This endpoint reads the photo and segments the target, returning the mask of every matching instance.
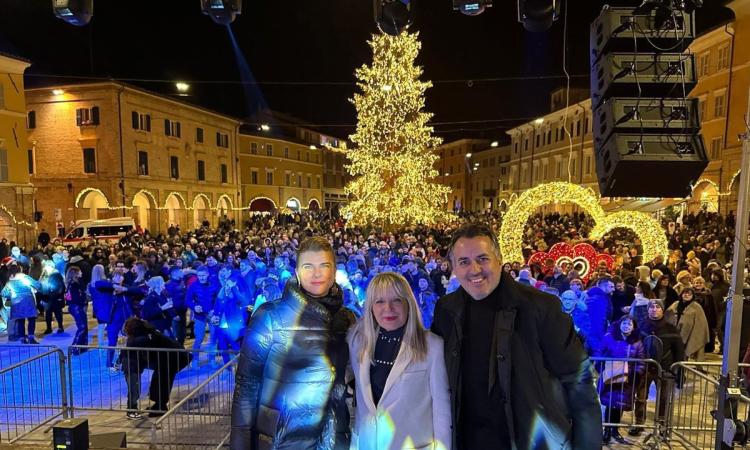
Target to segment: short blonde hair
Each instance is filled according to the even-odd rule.
[[[360,363],[373,363],[375,346],[380,328],[373,314],[373,305],[377,299],[389,296],[400,298],[407,303],[408,315],[400,351],[406,352],[407,360],[423,361],[427,354],[427,332],[424,328],[420,310],[408,282],[402,275],[392,272],[384,272],[375,276],[371,281],[367,289],[362,318],[356,324],[351,333],[351,341],[359,341],[360,347],[358,356]]]

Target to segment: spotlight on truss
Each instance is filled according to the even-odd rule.
[[[237,15],[241,14],[242,6],[242,0],[201,0],[201,6],[203,13],[209,16],[216,24],[223,25],[229,25],[234,21]]]
[[[492,7],[493,0],[453,0],[453,9],[461,12],[462,14],[470,16],[475,16],[480,14],[484,12],[486,8]]]
[[[552,26],[553,22],[559,18],[561,11],[561,4],[562,0],[518,0],[518,21],[521,22],[526,30],[532,32],[542,32],[547,30]]]
[[[52,3],[55,16],[68,23],[75,26],[84,26],[89,23],[93,16],[93,0],[53,0]]]
[[[410,14],[411,10],[411,6],[409,0],[374,0],[374,10],[376,23],[381,32],[394,36],[398,35],[405,30],[411,25],[412,21]]]

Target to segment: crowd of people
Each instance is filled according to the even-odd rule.
[[[3,239],[0,243],[0,328],[5,322],[9,340],[36,344],[36,318],[45,318],[45,334],[64,331],[65,307],[77,326],[73,344],[88,345],[88,304],[93,307],[98,345],[117,346],[130,318],[139,318],[151,329],[182,346],[190,336],[194,350],[214,345],[228,362],[230,350],[239,351],[244,337],[253,331],[257,313],[283,301],[290,285],[300,285],[307,267],[301,260],[300,249],[305,241],[318,235],[333,251],[332,272],[344,309],[352,314],[347,323],[359,320],[377,328],[367,313],[380,304],[368,305],[368,288],[385,274],[400,274],[414,300],[423,329],[439,329],[448,325],[435,323],[437,300],[459,291],[469,292],[472,281],[461,280],[460,269],[447,253],[458,229],[470,223],[482,223],[493,236],[499,232],[502,219],[498,213],[461,215],[457,221],[430,228],[420,226],[399,230],[347,227],[343,219],[324,212],[311,212],[254,216],[240,230],[226,217],[217,228],[204,227],[185,233],[172,226],[167,234],[154,236],[147,231],[132,232],[117,242],[100,242],[92,238],[75,247],[64,247],[59,240],[41,236],[36,248],[23,250]],[[721,351],[726,296],[729,291],[727,264],[731,259],[734,217],[703,212],[663,223],[671,254],[653,261],[641,261],[642,248],[637,237],[620,229],[591,244],[600,252],[614,256],[614,267],[599,266],[582,275],[573,266],[548,261],[542,266],[508,261],[502,267],[503,275],[534,291],[558,296],[560,313],[569,316],[588,356],[654,358],[665,368],[682,359],[704,360],[706,352]],[[584,214],[552,214],[531,217],[525,232],[524,257],[547,249],[555,242],[582,243],[594,223]],[[609,422],[617,423],[623,410],[634,410],[639,425],[645,418],[645,392],[654,375],[645,374],[631,387],[631,401],[608,402]],[[124,369],[114,350],[108,352],[107,364],[113,373]],[[603,440],[625,441],[616,428],[607,427]],[[372,332],[360,331],[372,360]],[[612,382],[599,387],[602,398],[613,395]],[[642,428],[636,427],[628,431],[636,436]],[[658,338],[658,349],[652,348],[653,337]],[[482,317],[481,309],[468,313]],[[390,279],[390,286],[398,286],[398,280]],[[323,301],[330,315],[335,312]],[[400,287],[398,299],[406,296]],[[474,417],[479,423],[488,418]]]

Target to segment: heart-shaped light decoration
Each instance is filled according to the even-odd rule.
[[[542,184],[526,191],[511,205],[504,217],[499,237],[501,254],[504,262],[520,262],[524,260],[522,251],[524,229],[529,218],[538,208],[551,203],[571,203],[577,205],[595,221],[595,226],[588,238],[597,240],[610,231],[616,228],[626,228],[632,230],[641,240],[643,247],[643,262],[651,262],[657,255],[668,256],[668,241],[660,223],[648,214],[632,211],[621,211],[607,215],[599,203],[599,199],[591,189],[565,182],[555,182]]]
[[[547,262],[550,260],[556,265],[560,266],[569,265],[571,269],[576,270],[585,284],[601,262],[604,262],[610,272],[614,266],[614,260],[612,256],[607,254],[598,253],[594,247],[587,243],[580,243],[574,246],[561,242],[554,245],[550,248],[548,252],[539,252],[535,253],[529,258],[528,263],[530,265],[535,263],[547,270]]]

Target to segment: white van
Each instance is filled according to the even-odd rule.
[[[95,238],[101,241],[117,242],[129,232],[135,229],[135,223],[133,218],[127,217],[122,218],[117,218],[97,220],[88,220],[80,221],[68,234],[62,242],[67,245],[74,245],[84,240],[91,238]]]

